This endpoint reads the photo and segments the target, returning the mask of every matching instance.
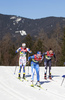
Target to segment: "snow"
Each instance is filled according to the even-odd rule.
[[[62,20],[65,21],[65,19]]]
[[[25,33],[27,32],[23,30],[21,32],[20,30],[20,34],[23,36],[28,34]]]
[[[10,18],[10,19],[14,19],[14,21],[12,21],[17,23],[22,20],[21,19],[20,17],[13,16],[11,17]],[[14,23],[13,23],[14,25],[16,24]]]
[[[12,24],[15,25],[15,23]]]
[[[9,18],[11,19],[16,19],[16,16],[12,16],[12,17]]]
[[[21,18],[17,18],[15,21],[16,21],[17,24],[20,20],[21,22]]]
[[[62,76],[63,75],[65,74],[65,67],[52,67],[52,79],[54,80],[46,79],[48,80],[44,80],[43,75],[44,77],[44,67],[40,67],[40,82],[41,86],[45,89],[42,89],[30,87],[31,81],[31,69],[29,66],[29,75],[28,72],[28,67],[26,67],[26,76],[29,81],[27,82],[28,81],[21,82],[21,81],[17,79],[19,67],[17,66],[18,67],[15,66],[0,66],[0,100],[65,100],[65,79],[64,81],[61,87],[61,84],[63,79]],[[34,79],[34,83],[36,83],[36,74],[35,72]],[[16,72],[14,75],[15,68],[16,67]],[[47,70],[47,74],[48,76],[48,72]],[[22,77],[22,73],[21,71],[21,75]]]
[[[26,31],[22,30],[18,31],[15,31],[15,33],[20,33],[22,36],[27,35]]]

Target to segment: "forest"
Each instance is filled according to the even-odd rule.
[[[41,31],[37,39],[33,39],[30,35],[31,34],[27,34],[24,38],[25,39],[23,39],[19,37],[15,40],[15,41],[11,39],[11,35],[12,34],[8,33],[3,37],[2,41],[0,41],[0,65],[11,66],[13,66],[18,65],[19,53],[16,54],[15,52],[17,48],[21,47],[22,43],[24,42],[26,43],[26,47],[30,48],[30,49],[32,52],[33,53],[28,55],[28,52],[27,54],[27,58],[28,60],[28,56],[32,55],[37,53],[37,51],[41,51],[43,53],[49,50],[49,48],[53,48],[52,49],[56,56],[56,64],[53,57],[52,60],[52,66],[64,66],[65,58],[65,27],[63,30],[63,35],[61,39],[60,38],[59,33],[58,35],[59,31],[58,30],[57,37],[58,38],[54,38],[54,36],[50,36],[52,37],[50,39],[45,33],[44,35],[43,31]],[[40,65],[40,66],[44,66],[44,58],[42,62]]]

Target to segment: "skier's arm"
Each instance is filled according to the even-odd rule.
[[[27,50],[29,53],[33,53],[32,52],[28,47]]]
[[[30,59],[34,59],[34,55],[29,57],[28,58],[28,62]]]
[[[42,61],[44,57],[42,56],[41,62]]]
[[[39,61],[39,63],[41,63],[43,59],[43,55]]]
[[[43,56],[47,55],[47,52],[46,52],[41,55]]]
[[[53,55],[55,59],[56,62],[56,57],[54,52],[54,55]]]
[[[19,47],[16,51],[17,54],[21,49],[21,47]]]

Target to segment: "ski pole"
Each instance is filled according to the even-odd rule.
[[[17,65],[15,66],[14,74],[16,73]],[[16,64],[18,64],[16,63]],[[19,58],[19,57],[18,57]],[[16,62],[17,62],[17,61]]]
[[[61,87],[64,81],[64,77],[61,84]]]
[[[14,75],[16,72],[16,70],[17,66],[15,66]]]
[[[28,75],[29,73],[29,63],[28,65]],[[28,52],[28,56],[29,58],[29,54]]]
[[[61,85],[61,87],[65,78],[65,75],[62,76],[63,78]]]

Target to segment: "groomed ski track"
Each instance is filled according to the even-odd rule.
[[[31,81],[31,69],[29,66],[29,75],[28,72],[28,67],[26,67],[26,76],[29,81],[27,82],[28,81],[21,82],[21,81],[17,79],[19,67],[17,65],[16,71],[14,75],[15,68],[16,66],[0,66],[0,100],[65,100],[65,79],[64,81],[61,87],[62,78],[63,80],[62,75],[64,75],[65,73],[65,67],[52,67],[52,76],[53,80],[48,80],[50,79],[44,80],[43,76],[44,78],[44,67],[40,67],[40,80],[41,86],[44,88],[42,89],[30,87]],[[34,83],[36,83],[36,72],[34,78]],[[48,76],[48,73],[47,74]],[[21,75],[22,77],[22,74]]]

